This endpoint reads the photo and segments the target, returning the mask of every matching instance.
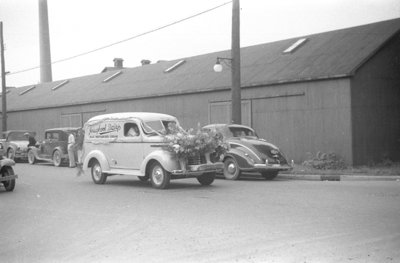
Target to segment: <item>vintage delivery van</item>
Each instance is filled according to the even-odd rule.
[[[179,161],[174,153],[166,149],[165,137],[171,124],[179,127],[179,121],[173,116],[158,113],[136,112],[126,112],[101,115],[94,117],[87,121],[84,127],[85,135],[83,149],[83,169],[90,172],[94,183],[99,184],[104,184],[108,176],[117,175],[134,175],[143,181],[150,180],[153,187],[161,189],[167,188],[171,179],[190,178],[196,177],[200,184],[205,185],[210,185],[214,180],[216,171],[223,169],[223,162],[212,162],[208,159],[200,158],[196,161],[191,161],[185,168]]]

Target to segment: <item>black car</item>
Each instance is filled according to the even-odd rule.
[[[45,130],[45,139],[36,146],[29,147],[28,154],[28,160],[29,164],[34,164],[38,161],[51,162],[57,167],[69,161],[67,146],[68,146],[68,137],[71,132],[76,136],[79,128],[53,128]]]
[[[279,148],[263,139],[258,137],[254,129],[244,125],[228,124],[211,124],[203,127],[203,129],[214,132],[218,132],[222,134],[225,140],[229,145],[229,149],[224,158],[224,170],[223,172],[226,179],[235,180],[239,179],[242,172],[259,172],[266,180],[272,180],[278,175],[279,171],[284,171],[292,169],[285,157],[279,149]]]

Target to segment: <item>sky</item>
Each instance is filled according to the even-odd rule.
[[[106,66],[113,66],[113,58],[122,58],[125,67],[140,67],[140,61],[146,59],[154,63],[160,60],[172,60],[231,49],[231,33],[232,5],[230,0],[61,0],[47,0],[48,9],[53,81],[100,73]],[[391,19],[400,18],[400,0],[240,0],[240,39],[241,47],[249,46],[312,34],[377,22]],[[40,83],[39,53],[38,0],[0,0],[0,19],[3,23],[3,32],[5,55],[6,87],[21,87]],[[123,42],[85,55],[79,55],[120,41]],[[200,15],[161,29],[157,29],[197,14]],[[199,14],[216,6],[221,6],[211,11]],[[75,56],[77,58],[57,62]]]

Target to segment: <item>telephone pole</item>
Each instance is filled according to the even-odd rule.
[[[233,0],[232,11],[232,45],[231,49],[232,65],[231,71],[232,75],[231,107],[232,111],[231,116],[232,117],[231,122],[237,124],[241,124],[241,70],[240,40],[240,5],[239,0]]]
[[[4,22],[0,21],[0,42],[1,62],[1,68],[2,88],[2,131],[6,131],[7,129],[7,114],[6,95],[7,91],[6,90],[6,74],[5,70],[4,51],[3,31],[3,23]]]

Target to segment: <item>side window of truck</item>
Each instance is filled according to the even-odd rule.
[[[127,137],[135,137],[140,135],[140,132],[137,124],[135,123],[126,123],[124,126],[124,136]]]

